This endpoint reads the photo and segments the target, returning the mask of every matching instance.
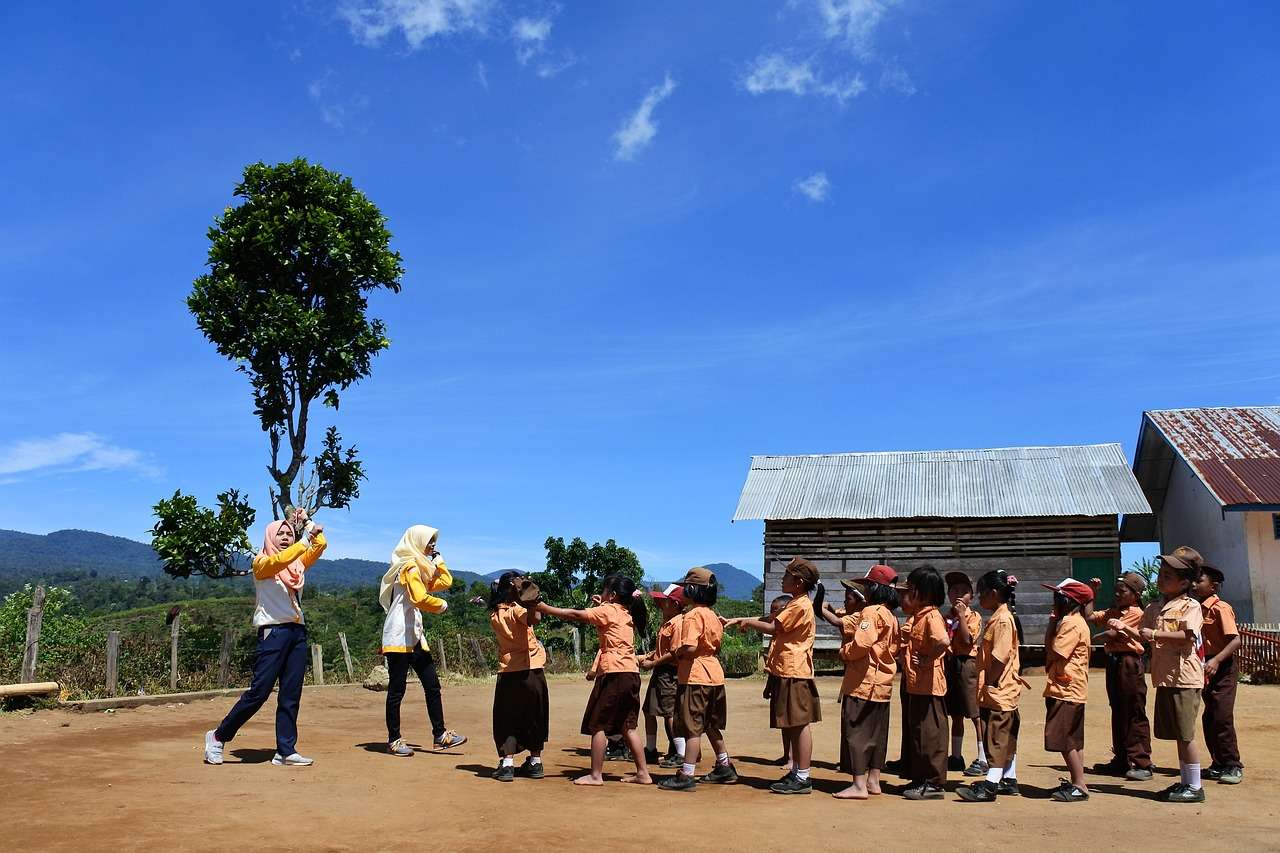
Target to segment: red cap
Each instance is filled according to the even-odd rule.
[[[1094,600],[1094,592],[1090,586],[1078,580],[1067,578],[1055,585],[1043,583],[1043,587],[1060,593],[1080,604],[1088,604]]]
[[[651,597],[656,600],[662,600],[667,599],[672,600],[679,604],[684,605],[684,597],[683,586],[676,584],[669,584],[663,592],[655,590],[650,593]]]
[[[881,564],[876,564],[871,567],[863,578],[855,578],[853,582],[873,582],[891,586],[897,583],[897,574],[891,567]]]

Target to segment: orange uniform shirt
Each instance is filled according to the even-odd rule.
[[[1020,660],[1019,641],[1015,620],[1007,605],[1002,604],[992,615],[982,635],[978,650],[976,665],[978,672],[978,699],[980,707],[996,710],[1009,711],[1018,709],[1021,691],[1029,685],[1020,675]]]
[[[1203,615],[1201,605],[1187,594],[1166,602],[1154,601],[1144,612],[1142,626],[1158,631],[1192,631],[1195,639],[1158,639],[1151,643],[1150,675],[1153,686],[1203,689],[1205,683],[1202,661],[1196,650],[1203,629]]]
[[[953,611],[944,619],[952,639],[947,654],[956,657],[967,657],[972,655],[981,635],[981,614],[970,608],[966,613],[964,621],[969,632],[970,639],[966,644],[957,629],[959,618]]]
[[[1046,655],[1046,671],[1047,681],[1043,696],[1078,704],[1086,704],[1088,695],[1088,666],[1090,650],[1090,632],[1084,616],[1078,612],[1073,612],[1060,621]]]
[[[1136,606],[1126,608],[1112,607],[1104,611],[1093,613],[1090,618],[1095,624],[1105,626],[1112,619],[1118,619],[1126,626],[1136,630],[1141,627],[1143,613],[1142,609]],[[1130,653],[1138,655],[1143,655],[1145,649],[1141,641],[1126,634],[1120,634],[1116,637],[1107,639],[1104,644],[1104,651],[1108,653]]]
[[[1201,602],[1203,626],[1202,631],[1206,659],[1214,657],[1224,648],[1231,639],[1239,634],[1234,612],[1232,606],[1215,595]]]
[[[894,675],[897,669],[896,659],[899,636],[898,621],[887,608],[881,605],[867,605],[861,612],[841,618],[842,643],[839,656],[845,661],[845,671],[840,694],[875,702],[887,702],[891,700]]]
[[[812,603],[807,595],[797,595],[780,611],[774,622],[774,631],[766,664],[767,672],[781,677],[807,679],[813,678],[813,647],[816,634],[816,621]]]
[[[528,611],[519,605],[511,603],[502,603],[490,616],[490,624],[496,638],[498,647],[498,669],[500,673],[544,668],[546,664],[546,651],[528,624]]]
[[[610,602],[583,611],[586,623],[596,628],[600,644],[597,673],[601,675],[618,672],[640,672],[634,650],[634,627],[631,615],[624,606],[616,602]]]
[[[677,614],[661,625],[657,634],[655,645],[655,656],[660,657],[670,653],[675,648],[675,644],[683,614]],[[676,666],[672,662],[669,666]]]
[[[723,668],[717,656],[722,642],[723,628],[718,615],[708,607],[699,605],[689,610],[681,617],[673,647],[685,650],[678,659],[677,679],[679,684],[714,685],[724,685]]]
[[[943,617],[935,606],[926,606],[917,612],[910,621],[904,644],[903,665],[907,692],[912,695],[933,696],[945,696],[947,692],[944,665],[945,652],[950,642]],[[918,664],[912,660],[915,656],[922,658]],[[931,661],[927,655],[936,655]]]

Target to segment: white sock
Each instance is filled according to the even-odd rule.
[[[687,745],[686,738],[682,737],[675,737],[671,739],[671,743],[675,752],[682,756],[683,756]]]
[[[657,745],[657,736],[656,732],[646,734],[646,749],[656,751]]]
[[[951,756],[958,758],[962,757],[962,753],[964,737],[962,736],[951,736]]]
[[[1004,778],[1016,778],[1016,755],[1011,757],[1008,764],[1004,769]]]
[[[1189,764],[1182,765],[1183,782],[1193,790],[1199,790],[1201,787],[1201,767],[1199,763]]]
[[[535,765],[539,765],[543,762],[540,756],[531,756],[530,759],[531,764]]]
[[[986,779],[989,783],[996,784],[1001,782],[1005,773],[1004,769],[996,766],[990,766],[986,775]]]
[[[723,753],[718,753],[716,757],[716,764],[719,765],[726,766],[730,763],[729,756],[727,752]]]
[[[693,776],[696,771],[696,764],[684,763],[682,765],[681,772],[686,776]]]
[[[506,767],[513,766],[513,758],[510,756],[505,756],[501,758],[501,766]]]
[[[797,769],[793,772],[798,780],[803,782],[809,780],[810,776],[810,768],[804,769]]]
[[[988,761],[984,746],[981,740],[979,740],[977,746],[977,759],[985,764]]]

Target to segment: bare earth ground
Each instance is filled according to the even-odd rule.
[[[1024,696],[1019,778],[1026,796],[989,804],[906,801],[891,793],[865,802],[837,801],[826,795],[846,784],[833,767],[838,754],[838,678],[820,679],[826,720],[816,727],[815,794],[807,797],[772,796],[765,787],[780,775],[772,763],[780,752],[777,733],[768,730],[760,680],[730,682],[728,742],[745,782],[734,787],[701,786],[689,795],[612,783],[598,789],[575,789],[567,779],[587,768],[586,741],[577,731],[589,684],[563,676],[551,680],[552,734],[546,753],[548,778],[503,784],[487,778],[495,762],[488,732],[492,683],[446,684],[445,703],[449,724],[472,738],[455,754],[421,754],[402,760],[383,753],[383,695],[355,687],[306,689],[302,703],[300,749],[318,761],[312,768],[273,768],[273,703],[264,708],[231,745],[221,768],[201,764],[201,738],[233,704],[230,698],[89,715],[57,711],[0,715],[0,849],[6,850],[486,850],[496,849],[653,850],[671,846],[678,833],[690,833],[688,849],[811,850],[821,847],[852,848],[866,832],[878,848],[952,851],[1006,849],[1060,851],[1077,845],[1110,847],[1114,836],[1135,849],[1280,850],[1276,769],[1280,762],[1280,688],[1241,686],[1236,719],[1248,774],[1240,787],[1209,784],[1204,806],[1163,805],[1150,799],[1152,793],[1172,783],[1172,773],[1143,784],[1090,776],[1094,797],[1086,804],[1057,804],[1044,799],[1063,771],[1060,758],[1042,750],[1042,676]],[[1087,763],[1108,758],[1108,714],[1100,671],[1094,671],[1087,717]],[[411,693],[404,706],[404,727],[410,741],[428,742],[424,704]],[[1156,742],[1156,763],[1177,764],[1172,743]],[[896,757],[898,736],[895,706],[889,756]],[[629,765],[607,764],[613,779]],[[901,789],[897,777],[888,777],[890,793]]]

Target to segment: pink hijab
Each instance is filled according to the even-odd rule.
[[[275,576],[283,584],[292,591],[299,592],[305,583],[305,567],[301,559],[295,559],[288,566]],[[273,521],[267,525],[262,554],[269,556],[275,555],[281,551],[275,541],[276,535],[287,521]]]

